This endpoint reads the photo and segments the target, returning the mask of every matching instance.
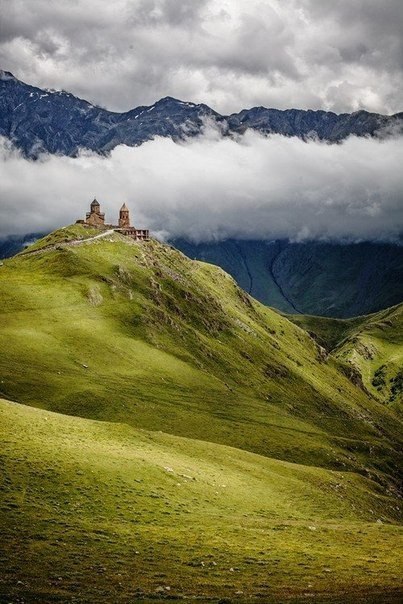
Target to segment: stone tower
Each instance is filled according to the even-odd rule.
[[[129,211],[125,203],[124,203],[120,209],[119,216],[119,228],[126,228],[130,227],[130,220]]]
[[[87,212],[86,217],[86,223],[93,226],[103,226],[105,221],[105,214],[100,212],[100,204],[95,198],[90,205],[90,212]]]

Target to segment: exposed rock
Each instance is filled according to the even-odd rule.
[[[88,299],[91,305],[95,306],[99,306],[102,304],[103,300],[99,287],[97,285],[93,285],[89,290],[87,294]]]

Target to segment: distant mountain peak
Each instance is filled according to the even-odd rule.
[[[197,107],[198,105],[192,102],[183,101],[179,99],[170,96],[166,96],[157,101],[154,105],[156,106],[173,105],[180,106]]]
[[[11,72],[2,70],[0,68],[0,80],[3,81],[13,80],[17,81],[17,79]]]
[[[156,104],[176,103],[182,103],[182,101],[181,100],[174,97],[168,96],[164,96],[166,97],[162,97]]]

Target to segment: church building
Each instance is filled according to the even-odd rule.
[[[109,224],[105,224],[105,214],[100,211],[100,204],[95,198],[90,205],[90,211],[86,213],[86,220],[76,220],[77,223],[103,229],[112,229],[115,231],[139,241],[148,241],[150,238],[148,229],[138,229],[130,224],[130,215],[129,210],[125,203],[120,207],[118,225]]]
[[[98,201],[94,198],[90,206],[90,212],[86,212],[86,218],[85,223],[92,226],[99,227],[104,226],[105,220],[105,214],[100,212],[100,205]]]

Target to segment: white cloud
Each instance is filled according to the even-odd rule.
[[[388,113],[400,111],[403,92],[401,23],[403,19],[403,2],[399,0],[287,0],[145,0],[75,0],[71,2],[36,0],[34,9],[31,0],[3,0],[0,24],[0,68],[11,71],[20,79],[42,87],[62,88],[110,109],[125,110],[143,104],[150,104],[167,95],[208,104],[222,113],[236,112],[245,107],[260,105],[282,108],[323,108],[340,112],[360,109]]]
[[[107,220],[114,221],[121,203],[126,200],[132,211],[133,222],[139,227],[148,227],[171,238],[182,237],[200,240],[224,239],[229,237],[267,239],[287,237],[291,239],[395,239],[403,232],[403,172],[401,168],[403,153],[403,138],[392,138],[384,141],[351,137],[341,144],[335,145],[319,142],[306,143],[296,138],[288,138],[277,135],[267,138],[250,131],[237,141],[222,137],[213,129],[207,129],[204,135],[179,144],[165,138],[158,138],[135,148],[119,146],[106,159],[89,153],[76,158],[45,156],[39,161],[27,160],[3,141],[0,156],[0,234],[46,231],[70,223],[83,216],[89,203],[95,195],[107,211]]]

